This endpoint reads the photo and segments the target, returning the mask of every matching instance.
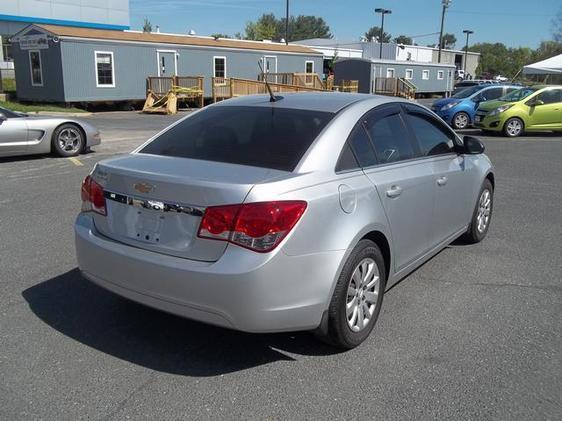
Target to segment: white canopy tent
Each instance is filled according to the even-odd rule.
[[[543,75],[562,74],[562,54],[555,56],[523,67],[523,74],[534,75]]]

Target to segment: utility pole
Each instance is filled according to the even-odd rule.
[[[286,13],[285,32],[285,40],[287,46],[289,42],[289,0],[286,0]]]
[[[441,63],[441,58],[442,42],[444,26],[444,21],[446,9],[449,7],[452,0],[442,0],[442,10],[441,23],[439,40],[438,53],[438,63]]]
[[[469,39],[469,35],[474,33],[474,31],[466,29],[462,32],[466,34],[466,42],[465,51],[464,64],[463,68],[465,77],[466,79],[466,70],[467,58]]]
[[[376,13],[380,13],[382,18],[381,21],[381,26],[379,40],[379,58],[382,59],[382,47],[384,31],[384,18],[385,14],[391,14],[392,12],[391,10],[380,8],[376,8],[375,11]]]

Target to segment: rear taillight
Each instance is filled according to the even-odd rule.
[[[274,249],[292,229],[305,211],[307,203],[303,201],[275,201],[273,202],[265,202],[223,206],[208,207],[203,216],[198,233],[198,237],[227,241],[258,252],[268,252]]]
[[[81,196],[83,204],[83,211],[92,211],[105,216],[106,214],[106,206],[103,188],[99,183],[97,183],[89,174],[85,179],[82,184],[81,191]]]

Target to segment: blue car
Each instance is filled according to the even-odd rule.
[[[455,129],[462,129],[466,128],[473,123],[476,111],[481,102],[497,99],[513,91],[521,88],[521,86],[513,85],[490,85],[485,84],[469,87],[464,89],[450,97],[441,99],[434,102],[432,106],[432,110],[451,126]]]

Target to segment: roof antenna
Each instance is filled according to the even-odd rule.
[[[263,79],[265,83],[267,89],[270,96],[270,102],[276,102],[277,100],[278,99],[274,96],[270,86],[267,79],[267,75],[264,71],[261,61],[262,60],[258,60],[258,64],[262,74]]]

